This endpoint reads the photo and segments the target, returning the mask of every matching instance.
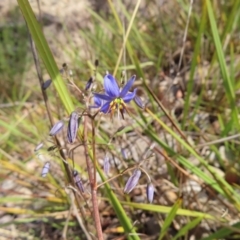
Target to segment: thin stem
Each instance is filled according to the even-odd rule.
[[[122,172],[116,175],[115,175],[112,177],[103,182],[98,185],[97,184],[97,188],[98,188],[107,183],[123,175],[129,171],[133,169],[137,168],[137,166],[134,166],[126,169]]]
[[[96,170],[97,164],[95,150],[95,126],[94,119],[91,120],[92,124],[92,150],[93,154],[94,168],[94,181],[93,185],[94,183],[94,187],[96,190]]]
[[[97,230],[97,235],[99,240],[103,240],[103,236],[101,223],[98,206],[97,195],[97,188],[95,178],[95,176],[93,176],[93,166],[92,162],[89,157],[89,152],[87,140],[88,136],[88,118],[86,115],[84,118],[84,135],[83,137],[85,157],[86,161],[89,178],[91,189],[91,193],[93,208],[93,218],[95,222],[96,232]],[[94,172],[96,172],[96,164],[94,167]],[[95,158],[94,161],[95,163]]]
[[[185,48],[185,44],[187,36],[188,29],[189,27],[190,17],[192,12],[193,0],[190,0],[190,4],[188,12],[188,15],[186,27],[184,33],[183,41],[183,45],[181,50],[179,63],[178,67],[178,71],[180,71],[181,66],[183,57],[184,50]]]

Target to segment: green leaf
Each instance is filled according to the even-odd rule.
[[[65,108],[69,115],[73,110],[75,109],[74,108],[70,95],[62,78],[59,72],[59,70],[54,59],[50,49],[44,36],[41,27],[36,19],[36,18],[28,1],[22,0],[18,0],[18,3],[26,22],[29,29],[31,35],[34,41],[39,54],[41,59],[43,62],[52,80],[61,100]]]
[[[207,237],[201,240],[210,240],[223,239],[231,234],[235,232],[238,232],[238,237],[236,238],[230,238],[233,239],[239,239],[240,234],[239,233],[240,226],[240,222],[237,223],[232,226],[228,226],[224,227]]]
[[[182,203],[182,199],[178,199],[176,203],[173,206],[171,210],[165,220],[161,228],[159,239],[160,240],[164,239],[163,238],[167,233],[169,227],[173,221],[176,215],[178,210],[180,207]]]
[[[232,112],[232,116],[234,120],[235,125],[236,125],[239,131],[240,127],[240,126],[238,118],[238,111],[235,97],[235,93],[233,83],[230,78],[226,64],[225,57],[223,51],[222,46],[218,32],[218,28],[217,27],[211,2],[210,0],[206,0],[207,6],[208,15],[211,27],[214,43],[216,50],[219,64],[223,80],[223,84],[226,90],[226,95],[231,106]]]
[[[126,205],[134,208],[139,209],[145,210],[158,213],[170,213],[170,212],[172,209],[172,207],[163,206],[159,205],[147,204],[130,202],[126,202],[122,201],[121,203],[124,205]],[[193,211],[185,209],[178,208],[176,214],[177,215],[193,217],[199,217],[207,219],[216,220],[215,217],[209,214],[201,212]]]
[[[195,218],[192,222],[190,219],[190,222],[180,229],[178,233],[174,236],[175,237],[171,239],[173,240],[176,240],[180,238],[182,236],[186,236],[188,231],[192,229],[196,226],[201,222],[203,218],[201,217],[197,217],[199,218]]]

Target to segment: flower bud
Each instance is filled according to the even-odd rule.
[[[104,161],[104,173],[108,176],[109,175],[110,167],[110,160],[108,156],[105,156]]]
[[[77,171],[75,170],[74,169],[73,174],[74,180],[76,185],[81,192],[83,193],[84,191],[84,189],[82,181]]]
[[[64,123],[61,119],[61,121],[59,121],[55,124],[54,125],[50,131],[49,134],[50,136],[54,136],[60,132],[63,128],[64,127]]]
[[[42,84],[42,89],[45,90],[51,85],[52,81],[51,79],[47,80]]]
[[[41,149],[43,146],[44,145],[42,141],[41,143],[38,144],[34,150],[35,152]]]
[[[48,174],[50,167],[50,162],[46,162],[43,167],[41,175],[42,177],[46,177],[47,173]]]
[[[144,105],[141,99],[141,98],[136,95],[135,94],[134,101],[137,105],[139,108],[144,109]]]
[[[67,133],[67,137],[70,144],[74,143],[75,140],[77,135],[78,128],[80,123],[79,121],[79,117],[78,113],[74,111],[74,112],[71,113],[68,125]]]
[[[147,198],[150,203],[152,203],[154,196],[154,187],[152,183],[150,182],[147,186],[146,193],[147,191]]]
[[[129,178],[125,186],[124,191],[124,192],[128,194],[135,188],[138,183],[139,179],[141,175],[141,171],[139,169],[135,169],[132,176]]]
[[[126,149],[122,148],[121,149],[121,153],[124,160],[127,160],[128,158],[126,151]]]
[[[90,77],[86,84],[85,89],[85,91],[89,90],[93,82],[93,78],[91,77]]]

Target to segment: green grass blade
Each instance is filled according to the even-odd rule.
[[[182,199],[178,199],[176,203],[174,204],[165,220],[161,228],[160,235],[158,239],[158,240],[162,240],[163,238],[167,233],[168,229],[173,221],[176,215],[178,210],[180,207],[182,203]]]
[[[214,14],[212,7],[211,1],[207,0],[206,0],[207,6],[208,15],[211,27],[214,43],[216,50],[218,58],[220,68],[223,80],[223,84],[226,90],[226,95],[231,106],[232,112],[232,116],[234,120],[234,122],[238,129],[240,129],[240,127],[238,119],[238,111],[235,99],[235,95],[233,83],[230,78],[226,64],[225,57],[223,51],[222,46],[218,32],[218,30],[215,19]]]
[[[154,114],[150,111],[148,109],[148,113],[169,133],[183,146],[194,156],[198,159],[201,164],[210,172],[216,181],[211,180],[199,169],[188,161],[185,161],[183,157],[181,156],[178,157],[178,160],[187,167],[187,169],[191,170],[193,172],[198,176],[205,181],[208,179],[212,182],[216,183],[211,186],[214,188],[220,193],[226,196],[234,202],[239,209],[238,201],[239,197],[235,192],[234,192],[232,187],[223,179],[222,178],[217,176],[211,169],[206,161],[202,157],[198,155],[196,151],[190,146],[178,135],[170,128],[159,118]]]
[[[139,209],[145,210],[157,213],[168,214],[169,214],[172,209],[172,207],[158,205],[148,204],[139,203],[129,202],[120,202],[124,205],[126,205],[134,208]],[[215,217],[209,214],[190,210],[178,208],[176,214],[176,215],[192,217],[199,217],[207,219],[216,220]]]
[[[233,233],[234,232],[234,228],[238,230],[239,232],[240,226],[240,222],[237,223],[230,227],[229,228],[227,227],[222,228],[209,236],[201,240],[210,240],[223,239],[227,237]],[[238,232],[238,237],[234,238],[230,238],[233,239],[239,239],[240,235]]]
[[[187,92],[185,100],[183,115],[183,117],[182,126],[186,126],[186,119],[189,113],[190,104],[191,104],[190,98],[193,90],[194,82],[194,75],[195,71],[198,61],[200,52],[202,37],[203,36],[206,23],[206,17],[207,13],[206,9],[206,5],[204,2],[203,9],[201,17],[201,20],[197,37],[196,42],[194,48],[193,58],[191,62],[190,77],[187,86]]]
[[[197,217],[199,218],[195,218],[192,222],[190,219],[190,222],[180,229],[180,231],[176,234],[172,240],[176,240],[180,238],[182,236],[187,236],[187,232],[195,227],[201,222],[203,218],[201,217]]]
[[[69,114],[74,110],[74,107],[68,91],[63,81],[58,68],[46,40],[43,34],[41,27],[37,21],[32,9],[28,1],[22,0],[18,0],[18,3],[27,24],[32,37],[36,45],[39,54],[41,59],[43,62],[50,76],[59,95],[62,102],[62,103]]]
[[[234,25],[235,20],[237,22],[240,15],[240,10],[239,12],[240,5],[240,1],[234,1],[234,3],[232,7],[232,9],[230,13],[225,13],[228,14],[227,24],[226,25],[221,36],[221,43],[224,44],[224,40],[225,42],[227,36],[231,31]],[[212,58],[211,65],[216,61],[216,56],[217,58],[216,52],[215,52]]]
[[[119,220],[123,227],[125,232],[127,235],[127,239],[132,240],[141,240],[135,231],[134,227],[127,215],[121,204],[108,183],[105,184],[104,185],[105,189],[108,196],[117,215]],[[97,168],[98,172],[101,177],[102,181],[106,181],[106,178],[105,178],[103,173],[99,167],[98,165]]]

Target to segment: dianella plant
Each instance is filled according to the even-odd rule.
[[[61,160],[64,167],[68,183],[79,208],[82,204],[80,198],[85,201],[95,223],[95,233],[98,239],[104,239],[102,231],[102,223],[99,211],[99,203],[98,190],[105,187],[107,196],[116,212],[126,235],[130,239],[139,239],[138,235],[135,231],[133,224],[126,214],[123,208],[111,187],[116,178],[123,178],[122,189],[122,194],[130,194],[134,188],[136,188],[140,180],[142,173],[146,174],[145,195],[146,201],[152,202],[154,197],[154,189],[147,171],[141,166],[141,162],[135,163],[130,161],[131,157],[127,157],[125,153],[126,149],[119,147],[114,143],[113,138],[117,138],[117,134],[123,132],[126,126],[126,117],[131,125],[133,123],[131,102],[135,102],[139,109],[144,109],[144,105],[137,93],[137,88],[134,87],[134,83],[137,77],[134,75],[123,85],[123,79],[127,78],[123,72],[119,83],[112,74],[106,71],[103,75],[99,82],[96,80],[97,70],[99,63],[97,59],[95,62],[95,73],[85,82],[85,86],[81,90],[75,83],[67,65],[63,64],[62,68],[59,70],[52,56],[39,24],[36,20],[30,6],[23,1],[19,1],[19,5],[26,20],[31,37],[31,42],[32,50],[39,78],[40,85],[50,121],[52,126],[49,130],[48,134],[53,145],[46,150],[51,152]],[[69,116],[54,121],[50,111],[47,94],[53,84],[56,88],[58,94]],[[114,129],[113,134],[105,139],[99,139],[98,135],[98,131],[102,131],[101,124],[103,120],[110,127]],[[76,90],[82,100],[80,105],[74,106],[66,84],[68,84]],[[75,152],[82,147],[85,160],[85,167],[79,166],[74,162]],[[120,167],[118,171],[112,176],[111,170],[116,163],[117,158],[122,159],[128,158],[131,164]],[[39,57],[43,62],[51,78],[45,81],[42,78],[39,66]],[[51,166],[51,162],[47,161],[43,165],[40,175],[45,178],[52,171]],[[35,151],[37,155],[45,147],[46,140],[36,146]],[[97,150],[101,147],[103,151],[102,160],[104,161],[100,161]],[[83,181],[80,174],[88,175],[87,180]],[[86,173],[78,173],[77,168],[82,170],[86,168]],[[89,239],[93,238],[85,232]],[[102,179],[99,183],[99,175]],[[147,155],[143,161],[147,160]]]

